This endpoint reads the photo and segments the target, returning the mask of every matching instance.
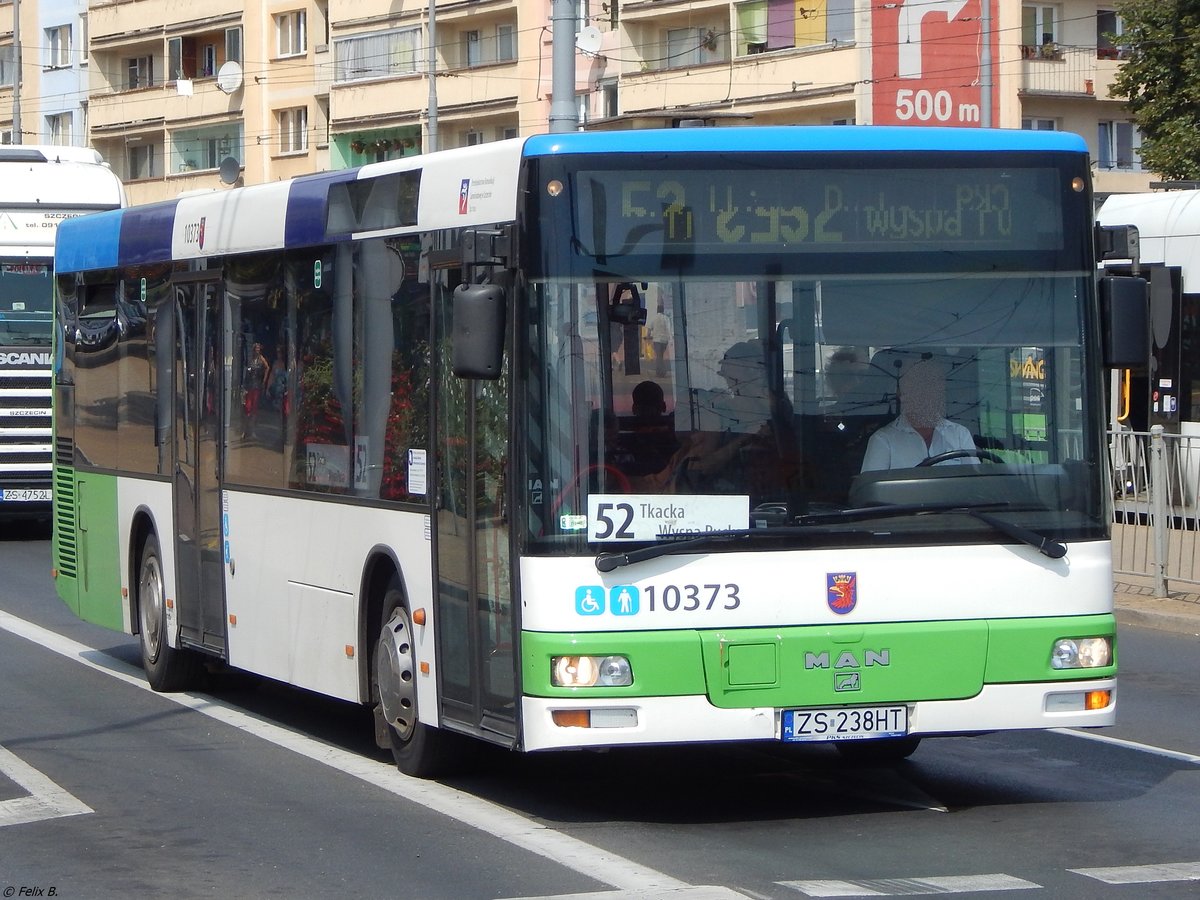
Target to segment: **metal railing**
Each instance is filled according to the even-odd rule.
[[[1154,426],[1150,432],[1109,431],[1109,446],[1114,495],[1113,560],[1115,573],[1151,577],[1156,596],[1166,597],[1170,581],[1193,585],[1200,584],[1200,436],[1164,433],[1162,426]]]

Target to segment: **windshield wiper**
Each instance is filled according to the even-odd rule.
[[[756,537],[770,538],[792,536],[810,532],[813,526],[943,512],[969,515],[1011,538],[1032,547],[1049,558],[1058,559],[1066,555],[1067,547],[1056,540],[992,516],[987,510],[1005,509],[1010,504],[1000,503],[972,505],[949,503],[919,503],[855,508],[834,512],[798,516],[795,525],[789,526],[712,532],[701,536],[658,544],[626,552],[600,552],[595,559],[595,568],[602,573],[636,563],[688,551],[711,542],[726,543]]]
[[[961,513],[972,517],[1014,539],[1034,548],[1041,554],[1053,559],[1059,559],[1066,555],[1067,549],[1064,544],[1041,534],[990,515],[988,511],[1007,508],[1010,504],[1004,502],[985,504],[961,504],[948,502],[940,503],[899,504],[884,506],[855,508],[832,513],[800,516],[797,523],[810,525],[841,521],[857,521],[883,517],[890,517],[935,512]]]

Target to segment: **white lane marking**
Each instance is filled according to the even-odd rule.
[[[156,694],[166,699],[389,792],[559,864],[613,888],[630,891],[680,891],[694,886],[556,831],[479,798],[437,783],[411,778],[386,763],[371,760],[292,731],[211,697],[188,693]],[[135,687],[155,694],[143,677],[142,670],[32,623],[0,610],[0,628]]]
[[[42,773],[22,760],[4,747],[0,747],[0,773],[25,790],[29,795],[0,802],[0,827],[34,822],[48,819],[94,813],[92,809],[62,788]]]
[[[794,889],[811,897],[846,897],[901,896],[1038,889],[1041,885],[1019,878],[1003,874],[986,874],[988,875],[940,876],[910,878],[846,880],[808,880],[776,882],[781,885]]]
[[[641,897],[647,900],[735,900],[748,896],[725,887],[717,886],[691,886],[677,889],[641,891],[609,891],[514,898],[509,900],[636,900]]]
[[[1064,728],[1049,729],[1054,733],[1081,738],[1163,757],[1196,765],[1200,765],[1200,755],[1193,754],[1177,751],[1088,731]]]
[[[1136,884],[1200,880],[1200,862],[1116,867],[1105,867],[1074,869],[1068,871],[1110,884]]]

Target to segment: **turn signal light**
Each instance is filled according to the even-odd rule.
[[[1107,690],[1095,690],[1087,693],[1085,699],[1085,708],[1088,710],[1098,710],[1107,708],[1111,702],[1111,692]]]
[[[590,710],[555,710],[551,713],[554,724],[560,727],[572,727],[589,728],[591,724],[590,719]]]

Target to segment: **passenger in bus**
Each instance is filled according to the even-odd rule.
[[[725,389],[712,392],[701,402],[700,429],[683,438],[680,447],[663,470],[646,478],[646,488],[670,492],[694,492],[699,491],[773,493],[781,488],[770,483],[789,480],[779,449],[791,443],[789,436],[776,434],[762,344],[758,341],[742,341],[730,347],[722,358],[718,371],[727,384]],[[789,421],[792,414],[787,401],[781,398],[780,425]]]
[[[261,343],[254,342],[245,369],[243,379],[243,406],[245,417],[243,432],[243,438],[253,436],[261,395],[266,385],[270,370],[270,366],[263,353]]]
[[[726,388],[712,393],[709,405],[715,420],[711,429],[720,433],[749,434],[759,432],[771,419],[769,389],[762,345],[757,341],[741,341],[726,350],[717,370],[726,383]]]
[[[945,418],[946,400],[945,374],[938,364],[929,360],[921,360],[913,365],[900,376],[898,383],[900,414],[896,419],[874,432],[868,441],[862,467],[863,472],[916,466],[924,460],[947,452],[959,450],[974,451],[976,446],[970,432],[962,425]],[[948,461],[948,463],[977,463],[977,459],[969,456]]]
[[[286,347],[281,344],[277,347],[275,360],[271,367],[267,377],[266,390],[268,401],[272,408],[286,412],[284,408],[284,403],[287,386],[287,380]]]
[[[656,381],[646,379],[638,383],[632,391],[632,417],[624,421],[620,437],[621,444],[627,449],[629,458],[626,474],[633,476],[644,476],[659,472],[666,466],[678,448],[673,416],[668,414],[663,388]]]

